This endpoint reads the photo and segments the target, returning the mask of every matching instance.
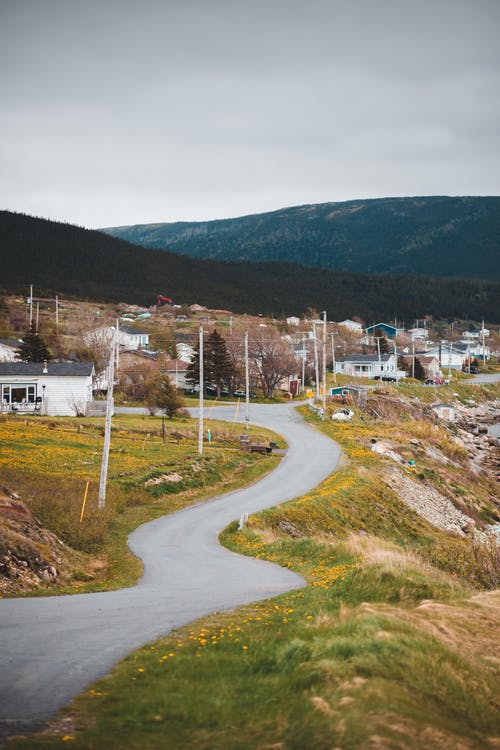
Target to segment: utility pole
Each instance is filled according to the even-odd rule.
[[[56,326],[58,329],[59,323],[59,308],[58,295],[56,295],[55,300],[55,318]]]
[[[331,332],[331,338],[332,360],[332,366],[333,378],[333,382],[336,383],[336,368],[335,349],[334,338],[334,334],[335,333]]]
[[[482,322],[482,353],[483,367],[485,367],[485,361],[486,363],[485,354],[485,338],[484,319]]]
[[[37,299],[36,308],[36,332],[38,335],[39,329],[39,302]]]
[[[248,329],[245,329],[244,334],[244,345],[245,367],[245,421],[246,429],[248,432],[249,426],[249,364],[248,341]]]
[[[322,348],[322,390],[322,397],[323,419],[325,418],[326,412],[326,318],[327,314],[326,311],[323,311],[323,325]]]
[[[30,288],[29,304],[30,308],[30,317],[29,322],[31,327],[33,319],[33,286],[31,283]]]
[[[316,398],[319,399],[319,372],[318,355],[318,351],[316,333],[316,321],[314,320],[312,324],[313,326],[314,355],[315,365],[315,374],[316,384],[315,388],[316,392]]]
[[[198,451],[199,455],[203,455],[203,441],[204,419],[204,411],[203,413],[204,405],[204,375],[203,360],[204,356],[203,349],[203,325],[200,323],[199,330],[199,419],[198,442]]]
[[[113,394],[114,376],[114,368],[115,354],[116,338],[114,338],[111,343],[110,355],[108,369],[108,382],[106,408],[105,427],[103,451],[102,456],[99,488],[98,503],[98,507],[100,511],[105,508],[106,489],[111,430],[111,421],[114,404]]]
[[[416,340],[412,339],[412,377],[414,380],[415,374],[414,376],[415,370],[415,341]]]
[[[119,320],[117,317],[116,322],[116,345],[115,349],[116,365],[117,371],[119,367]]]
[[[396,364],[396,370],[395,368],[396,376],[396,387],[397,387],[399,383],[398,378],[398,364],[397,351],[396,342],[394,339],[394,353]]]
[[[306,388],[305,387],[305,374],[306,352],[306,338],[303,334],[302,341],[302,389]]]

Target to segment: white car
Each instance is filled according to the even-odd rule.
[[[347,421],[352,419],[354,415],[354,411],[348,408],[341,408],[334,412],[331,418],[338,421]]]

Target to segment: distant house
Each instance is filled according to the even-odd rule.
[[[465,331],[463,335],[464,340],[468,340],[473,339],[477,340],[483,338],[483,334],[485,338],[490,337],[490,330],[485,328],[480,329],[474,329],[470,331]]]
[[[361,333],[363,329],[361,324],[355,321],[348,319],[345,320],[340,322],[339,321],[338,325],[350,329],[348,330],[356,331]]]
[[[416,354],[414,357],[418,359],[424,370],[427,378],[441,377],[442,374],[437,357],[426,354]],[[411,370],[413,355],[404,355],[404,359],[409,370]]]
[[[149,334],[131,326],[127,325],[120,325],[118,331],[118,338],[119,346],[126,350],[135,350],[149,346]],[[105,326],[88,332],[83,335],[84,342],[88,344],[96,342],[103,342],[111,346],[111,343],[116,333],[116,328],[113,326]]]
[[[149,334],[130,326],[126,325],[119,327],[119,344],[128,350],[134,350],[146,347],[149,345]]]
[[[426,328],[416,327],[417,328],[412,328],[407,331],[413,341],[427,341],[429,337],[429,332]]]
[[[299,326],[300,322],[300,318],[299,318],[295,316],[291,316],[287,318],[286,317],[286,322],[288,325]]]
[[[467,346],[462,344],[449,344],[448,341],[433,345],[423,352],[414,352],[419,359],[426,356],[432,356],[437,359],[441,370],[452,369],[461,369],[464,361],[467,355]]]
[[[376,332],[380,331],[384,337],[388,339],[392,339],[404,332],[404,329],[385,323],[377,323],[377,324],[366,327],[366,334],[369,336],[375,336]]]
[[[0,339],[0,362],[12,362],[16,360],[16,351],[19,347],[21,345],[21,341],[17,339]]]
[[[337,357],[335,364],[335,373],[359,377],[372,378],[381,378],[396,379],[397,369],[396,359],[393,353],[389,354],[382,354],[379,359],[378,354],[356,354],[345,356]]]
[[[52,416],[74,416],[87,413],[92,401],[94,367],[92,363],[51,362],[45,363],[32,363],[12,362],[0,363],[0,411],[5,412],[14,412],[27,413],[36,412]]]

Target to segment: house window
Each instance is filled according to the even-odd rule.
[[[2,385],[2,402],[8,404],[35,403],[36,399],[36,384],[13,384],[11,385]]]

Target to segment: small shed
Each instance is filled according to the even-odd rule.
[[[442,402],[435,404],[431,407],[436,415],[441,419],[451,422],[455,422],[456,416],[456,410],[454,404]]]

